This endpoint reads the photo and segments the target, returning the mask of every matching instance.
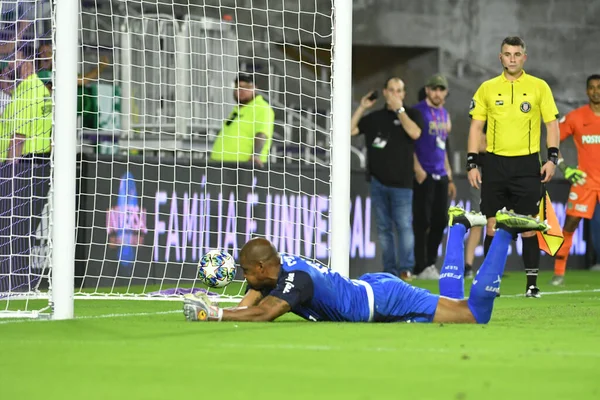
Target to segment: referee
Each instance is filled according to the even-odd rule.
[[[41,265],[32,265],[32,249],[46,238],[36,238],[34,234],[42,220],[42,212],[49,193],[52,122],[52,104],[49,91],[35,72],[32,57],[24,58],[20,51],[17,55],[13,68],[17,79],[11,100],[0,117],[0,292],[25,292],[37,289],[41,271],[36,269]]]
[[[477,188],[483,182],[481,196],[481,212],[488,217],[484,249],[488,252],[494,235],[495,217],[497,211],[505,207],[518,213],[528,215],[537,215],[540,200],[544,192],[543,185],[553,177],[558,159],[559,134],[558,113],[551,90],[545,81],[525,73],[523,66],[527,58],[525,42],[520,37],[507,37],[502,42],[499,58],[504,70],[502,74],[481,84],[473,97],[470,108],[471,124],[469,133],[467,162],[468,178],[471,185]],[[540,251],[535,231],[521,234],[523,247],[522,254],[527,277],[526,297],[540,298],[537,280],[539,269]],[[487,120],[487,152],[483,165],[483,180],[479,172],[478,144]],[[547,134],[547,161],[542,163],[540,154],[541,126],[542,118],[546,126]]]

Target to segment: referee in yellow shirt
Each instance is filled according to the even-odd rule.
[[[507,37],[502,42],[499,57],[504,69],[502,74],[481,84],[473,97],[470,108],[471,124],[469,133],[467,162],[468,178],[471,185],[478,188],[481,183],[481,212],[488,217],[484,248],[487,255],[494,233],[496,211],[505,207],[520,214],[537,215],[540,200],[543,195],[543,185],[553,177],[558,159],[559,134],[558,111],[550,88],[545,81],[525,73],[523,66],[527,58],[525,42],[520,37]],[[521,234],[523,246],[522,254],[527,276],[526,297],[540,297],[537,281],[540,258],[540,250],[535,231]],[[478,144],[487,120],[487,153],[482,166],[483,179],[478,169]],[[547,134],[547,161],[543,163],[540,156],[541,126],[542,119],[546,126]]]
[[[47,201],[49,191],[51,168],[52,103],[49,91],[35,71],[32,56],[25,60],[22,54],[18,54],[11,68],[15,71],[16,85],[10,102],[3,111],[0,118],[0,291],[26,292],[36,289],[40,280],[41,266],[30,264],[37,257],[31,257],[32,249],[36,246],[43,245],[40,241],[46,238],[35,237],[35,233],[43,218],[42,211]]]

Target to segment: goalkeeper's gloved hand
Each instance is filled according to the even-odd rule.
[[[586,181],[587,174],[583,171],[575,167],[566,165],[562,163],[558,165],[563,172],[564,176],[571,184],[575,186],[580,185],[584,185]]]
[[[221,321],[223,312],[222,309],[212,304],[206,293],[199,292],[194,294],[188,294],[184,295],[184,300],[183,311],[187,320],[192,321],[207,321],[211,320],[216,321]]]

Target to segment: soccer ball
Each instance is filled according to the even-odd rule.
[[[225,251],[215,250],[210,250],[200,259],[198,267],[198,278],[207,286],[215,288],[227,286],[234,279],[236,272],[236,266],[233,257]]]

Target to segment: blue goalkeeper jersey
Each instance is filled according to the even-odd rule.
[[[315,321],[336,321],[367,322],[373,320],[373,292],[370,286],[364,282],[356,280],[351,280],[317,263],[295,256],[281,253],[282,266],[275,289],[261,290],[263,296],[274,296],[287,302],[290,306],[292,312],[305,319]]]

